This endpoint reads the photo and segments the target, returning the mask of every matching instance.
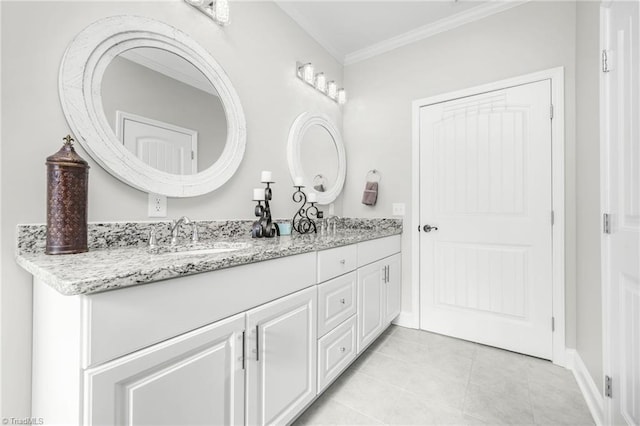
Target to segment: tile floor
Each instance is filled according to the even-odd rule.
[[[418,425],[441,424],[475,425],[480,424],[542,425],[591,425],[593,420],[571,372],[543,360],[418,330],[391,326],[323,395],[298,418],[294,425]]]

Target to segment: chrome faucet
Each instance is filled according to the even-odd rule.
[[[192,226],[192,242],[194,243],[198,242],[198,232],[196,223],[191,221],[188,217],[184,216],[177,220],[173,220],[171,224],[171,233],[172,237],[171,240],[171,246],[177,245],[178,235],[179,228],[181,224],[189,225],[190,223]]]

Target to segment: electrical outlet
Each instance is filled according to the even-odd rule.
[[[148,217],[167,217],[167,197],[163,195],[149,193],[148,204]]]
[[[393,203],[392,206],[392,214],[395,216],[404,216],[405,214],[405,203]]]

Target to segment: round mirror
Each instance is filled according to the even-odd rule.
[[[180,56],[162,49],[139,47],[122,52],[109,63],[102,78],[101,89],[102,106],[108,122],[118,140],[134,155],[147,164],[159,170],[175,174],[194,174],[209,168],[220,158],[226,142],[227,124],[225,112],[217,91],[201,71]]]
[[[65,53],[60,70],[60,99],[68,122],[80,143],[98,163],[116,177],[141,190],[176,197],[197,196],[214,190],[226,182],[236,171],[244,154],[246,135],[244,114],[237,95],[227,76],[210,54],[186,34],[164,23],[136,16],[115,16],[98,21],[78,34]]]
[[[327,115],[302,113],[295,121],[290,130],[288,144],[288,157],[289,167],[292,178],[302,177],[306,192],[316,192],[319,205],[333,202],[342,190],[346,175],[346,164],[345,151],[340,133]]]

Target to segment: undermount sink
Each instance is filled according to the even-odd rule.
[[[152,252],[163,255],[193,255],[216,254],[246,249],[252,246],[250,243],[242,242],[217,242],[207,244],[205,243],[193,244],[181,246],[167,247],[159,247]]]

